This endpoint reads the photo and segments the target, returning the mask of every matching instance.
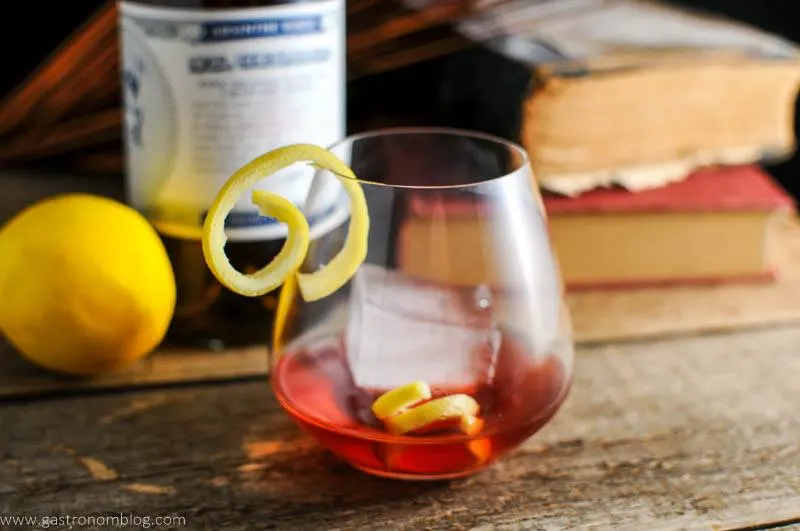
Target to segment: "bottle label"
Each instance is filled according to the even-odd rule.
[[[343,0],[324,1],[267,7],[219,10],[192,10],[144,6],[123,1],[120,7],[128,198],[132,205],[146,215],[160,232],[176,238],[200,239],[206,212],[225,181],[237,169],[267,151],[290,143],[311,143],[326,147],[342,139],[345,133],[345,17]],[[314,192],[314,205],[304,205],[316,170],[298,163],[258,182],[257,188],[281,194],[305,210],[311,224],[321,221],[330,226],[333,219],[346,220],[348,206],[339,186],[325,186]],[[248,194],[242,197],[226,221],[228,236],[233,241],[282,239],[288,231],[282,223],[259,215]]]

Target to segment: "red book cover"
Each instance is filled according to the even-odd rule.
[[[683,180],[660,188],[638,191],[631,191],[620,188],[595,189],[576,197],[568,197],[542,192],[543,205],[549,216],[594,213],[633,213],[678,212],[771,211],[792,210],[796,207],[791,196],[777,184],[767,172],[754,165],[714,167],[696,171]],[[469,196],[459,197],[446,191],[440,193],[426,192],[413,195],[409,206],[412,213],[422,217],[473,215],[488,206],[474,197]]]
[[[757,166],[714,167],[698,170],[683,180],[661,188],[634,192],[616,188],[592,190],[576,197],[567,197],[550,194],[542,194],[548,215],[597,213],[676,212],[766,211],[789,210],[794,208],[794,200],[766,172]]]

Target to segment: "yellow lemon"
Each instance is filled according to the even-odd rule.
[[[174,311],[176,296],[175,280],[167,254],[156,232],[138,212],[114,200],[83,194],[67,194],[38,202],[19,213],[0,230],[0,330],[23,355],[38,365],[56,371],[82,375],[98,374],[127,366],[149,354],[163,339]]]

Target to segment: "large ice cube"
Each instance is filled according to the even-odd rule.
[[[491,380],[501,340],[500,332],[495,323],[491,291],[488,287],[450,288],[422,282],[400,272],[365,263],[353,279],[350,298],[350,312],[346,337],[348,362],[357,386],[370,389],[386,389],[423,379],[433,386],[457,387],[474,385]]]

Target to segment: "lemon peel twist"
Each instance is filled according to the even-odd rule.
[[[203,227],[202,247],[206,263],[219,282],[232,291],[245,296],[256,297],[276,289],[290,277],[296,275],[297,285],[304,300],[311,301],[322,299],[342,287],[355,273],[366,258],[369,223],[367,204],[363,191],[352,170],[330,151],[312,144],[293,144],[267,152],[240,168],[224,184],[210,208]],[[227,239],[224,222],[241,195],[259,181],[296,162],[308,162],[316,168],[330,171],[337,177],[350,199],[351,220],[343,248],[327,265],[312,273],[297,273],[308,251],[310,239],[308,223],[300,210],[286,198],[272,192],[257,190],[252,193],[252,200],[262,214],[288,224],[287,240],[276,257],[255,273],[245,274],[235,269],[226,256],[224,249]]]
[[[462,418],[476,415],[479,410],[479,405],[471,396],[463,394],[455,394],[434,399],[385,419],[387,430],[393,434],[400,435],[416,431],[445,420],[456,419],[461,420]]]
[[[372,404],[372,410],[376,417],[383,421],[388,431],[398,435],[424,430],[445,421],[456,421],[459,428],[463,433],[474,435],[483,429],[483,421],[477,417],[480,407],[475,399],[465,394],[454,394],[430,400],[432,395],[429,385],[423,381],[416,381],[387,391],[378,397]]]
[[[429,385],[425,382],[421,381],[411,383],[401,386],[386,392],[373,402],[372,410],[376,417],[383,420],[398,414],[419,403],[432,397]]]
[[[428,384],[423,381],[416,381],[384,392],[372,403],[372,411],[384,424],[387,431],[394,435],[404,435],[412,433],[423,433],[442,426],[455,426],[464,434],[477,437],[484,428],[486,422],[479,416],[480,406],[474,398],[462,393],[443,396],[431,400],[432,393]],[[482,465],[490,460],[492,447],[490,439],[484,437],[466,441],[466,448],[474,458],[474,465]],[[402,467],[401,463],[409,451],[406,446],[389,444],[385,449],[383,459],[389,468]]]

